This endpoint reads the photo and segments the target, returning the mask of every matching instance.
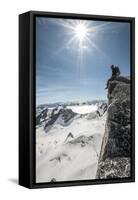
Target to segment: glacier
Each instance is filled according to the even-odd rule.
[[[76,104],[72,105],[60,105],[53,107],[45,106],[41,108],[37,108],[36,117],[36,183],[50,182],[57,181],[65,181],[86,180],[95,179],[100,151],[103,137],[105,129],[105,124],[107,116],[107,105],[104,101],[99,103],[80,105]]]

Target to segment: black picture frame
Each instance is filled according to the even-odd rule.
[[[75,14],[67,13],[41,12],[37,11],[30,11],[19,15],[19,184],[28,188],[40,188],[72,186],[86,185],[103,184],[112,183],[116,183],[135,182],[135,18],[131,17],[106,16],[100,15]],[[131,145],[132,150],[131,165],[131,177],[118,179],[119,178],[110,179],[90,180],[58,182],[40,183],[35,183],[35,171],[36,167],[35,162],[35,140],[36,142],[35,133],[35,106],[36,102],[35,97],[36,86],[35,79],[36,74],[35,69],[35,50],[36,46],[35,41],[35,16],[41,16],[53,18],[75,19],[96,20],[108,21],[127,22],[131,24],[131,58],[131,103],[132,137],[132,141]]]

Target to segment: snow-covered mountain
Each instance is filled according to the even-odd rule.
[[[64,181],[90,179],[94,179],[96,174],[98,160],[100,149],[105,127],[106,114],[107,108],[107,103],[103,101],[92,103],[88,102],[80,104],[74,103],[56,104],[52,106],[45,105],[36,107],[36,182]]]

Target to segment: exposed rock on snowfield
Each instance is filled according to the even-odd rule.
[[[41,111],[41,109],[39,112],[37,116],[36,117],[36,125],[38,125],[44,121],[47,116],[48,110],[46,107],[45,109]]]
[[[107,117],[104,137],[103,138],[98,166],[97,174],[97,178],[106,178],[129,177],[130,175],[130,168],[131,146],[131,122],[130,118],[131,112],[130,108],[131,104],[130,99],[130,79],[123,77],[119,77],[115,80],[114,80],[109,83],[108,92],[108,99],[109,105],[108,103]]]
[[[65,123],[66,123],[70,120],[76,116],[76,112],[75,114],[71,109],[64,109],[66,110],[63,109],[61,113],[62,115],[62,119],[64,122]]]
[[[67,136],[65,140],[66,143],[69,139],[70,139],[74,138],[73,134],[70,132]]]
[[[75,114],[71,109],[55,108],[57,109],[53,109],[53,111],[52,111],[50,116],[46,122],[45,125],[45,131],[50,130],[48,129],[52,127],[51,126],[55,123],[58,118],[60,118],[60,124],[61,122],[63,126],[64,125],[68,123],[72,118],[72,121],[75,116],[76,116],[76,112]]]

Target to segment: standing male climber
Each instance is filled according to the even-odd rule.
[[[109,85],[109,82],[114,80],[120,76],[120,70],[118,66],[110,65],[112,66],[110,66],[112,71],[112,75],[110,79],[108,79],[106,88],[104,89],[107,89]]]

